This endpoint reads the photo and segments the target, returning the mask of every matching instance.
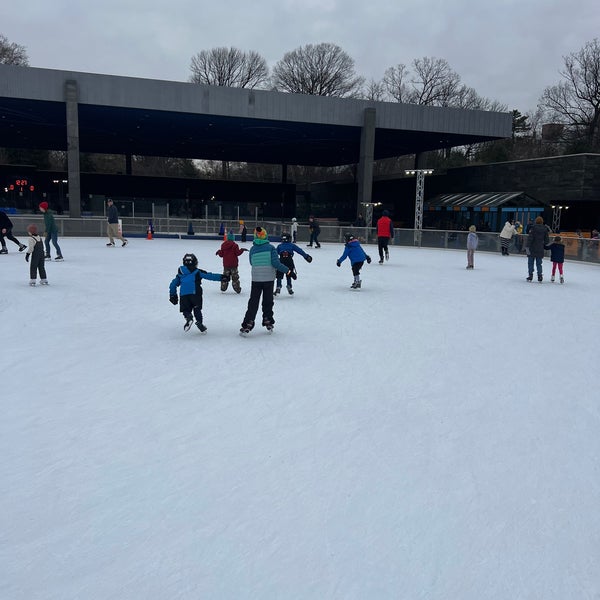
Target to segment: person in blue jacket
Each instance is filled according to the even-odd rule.
[[[263,227],[257,226],[254,231],[253,245],[249,253],[249,259],[251,266],[251,274],[252,280],[250,297],[245,315],[241,325],[240,335],[245,336],[254,328],[256,315],[258,311],[259,303],[262,295],[262,325],[271,333],[275,322],[273,312],[273,285],[277,270],[296,280],[296,274],[280,261],[275,247],[269,243],[267,232]]]
[[[173,305],[180,304],[180,311],[185,318],[184,331],[188,331],[194,321],[193,316],[195,317],[197,326],[201,333],[205,333],[207,329],[203,323],[202,308],[202,293],[201,280],[206,279],[221,282],[226,276],[198,269],[198,259],[194,254],[186,253],[182,259],[183,264],[178,269],[177,275],[172,280],[169,287],[170,301]],[[180,289],[180,297],[178,300],[177,291],[178,286]]]
[[[555,282],[555,277],[556,269],[558,268],[560,279],[560,284],[564,283],[564,275],[563,268],[565,253],[565,246],[560,236],[555,236],[551,244],[543,246],[545,250],[550,250],[551,254],[552,267],[551,282]]]
[[[282,234],[281,239],[281,243],[277,246],[276,250],[279,256],[281,263],[288,267],[291,272],[296,273],[293,257],[295,252],[299,253],[308,263],[312,262],[312,257],[295,244],[290,241],[290,236],[287,234]],[[276,276],[276,287],[274,293],[276,296],[281,292],[283,278],[284,274],[280,271],[277,271]],[[292,286],[292,279],[291,275],[286,275],[287,290],[290,295],[294,293]]]
[[[343,254],[336,262],[337,266],[340,267],[342,262],[348,257],[350,261],[354,280],[351,286],[351,289],[360,289],[361,287],[360,271],[365,261],[369,264],[371,263],[371,259],[362,248],[358,240],[350,232],[345,235],[345,246]]]

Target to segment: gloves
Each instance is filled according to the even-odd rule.
[[[169,300],[173,305],[177,305],[178,303],[178,298],[177,294],[173,294],[175,295],[170,295]]]
[[[215,255],[217,255],[218,257],[219,253],[219,251],[218,249],[215,253]]]
[[[296,281],[297,277],[296,273],[292,270],[290,270],[287,274],[287,276],[291,277],[294,281],[295,279]]]
[[[337,267],[340,267],[341,266],[341,262],[339,260],[337,261],[336,262]]]
[[[308,255],[307,255],[304,257],[307,262],[310,263],[311,263],[313,259],[312,260],[312,256]]]
[[[222,276],[221,274],[221,283],[225,283],[230,281],[230,277],[227,275],[223,274]]]
[[[372,257],[368,256],[366,258],[367,263],[370,264],[371,264],[371,258]]]
[[[29,262],[30,254],[27,253],[25,256],[26,263],[27,262]]]

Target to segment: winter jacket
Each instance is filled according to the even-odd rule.
[[[169,289],[170,296],[176,295],[177,291],[177,287],[180,287],[180,296],[196,294],[201,294],[201,279],[206,279],[216,281],[221,281],[221,274],[217,274],[198,269],[190,270],[187,266],[183,265],[179,267],[177,274],[170,284]]]
[[[516,234],[516,228],[508,221],[507,221],[504,226],[501,232],[500,231],[500,236],[501,238],[510,239]]]
[[[28,241],[28,246],[25,254],[32,255],[32,260],[39,259],[43,261],[45,252],[42,239],[40,235],[35,235],[29,234]]]
[[[309,230],[313,233],[317,235],[320,233],[320,226],[317,221],[313,219],[312,221],[309,221]]]
[[[44,213],[43,218],[44,216],[44,222],[46,234],[51,234],[55,232],[58,233],[57,226],[52,211],[48,209]]]
[[[476,233],[472,232],[470,232],[467,237],[467,249],[470,250],[476,250],[478,245],[478,237]]]
[[[545,246],[548,246],[549,239],[548,230],[544,224],[540,223],[535,223],[528,236],[526,248],[529,250],[529,255],[535,258],[543,258]]]
[[[0,230],[5,229],[9,230],[13,228],[13,224],[12,222],[6,213],[2,211],[0,211]]]
[[[115,224],[119,223],[118,222],[118,211],[115,205],[113,204],[108,208],[107,219],[108,223]]]
[[[393,231],[393,225],[392,221],[389,217],[384,215],[378,219],[377,224],[377,237],[387,237],[391,238],[394,236]]]
[[[220,249],[215,254],[223,258],[223,268],[231,268],[238,267],[239,262],[238,258],[245,250],[239,247],[236,242],[229,240],[225,240],[222,244]]]
[[[293,258],[295,252],[299,253],[302,257],[307,258],[308,254],[295,244],[290,242],[282,242],[277,246],[276,250],[279,256],[287,256]]]
[[[249,253],[249,261],[251,265],[251,275],[252,281],[259,282],[274,281],[277,271],[287,274],[289,268],[280,262],[276,249],[266,240],[259,240],[255,239]]]
[[[565,245],[559,242],[555,242],[544,246],[544,249],[550,250],[551,254],[551,261],[558,263],[564,263],[565,249]]]
[[[344,252],[337,262],[341,263],[347,258],[349,258],[352,265],[358,262],[364,262],[369,256],[365,253],[358,240],[352,240],[345,244]]]

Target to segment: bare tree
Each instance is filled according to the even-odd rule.
[[[354,60],[338,46],[330,43],[321,43],[317,45],[309,44],[286,53],[282,59],[278,61],[273,69],[272,81],[274,89],[290,93],[324,96],[347,97],[360,97],[364,78],[356,75]]]
[[[0,34],[0,64],[7,64],[21,66],[29,66],[28,58],[26,50],[24,46],[15,43],[11,43],[4,35]]]
[[[247,88],[265,87],[269,78],[269,70],[265,59],[255,51],[244,52],[236,48],[229,48],[221,47],[202,51],[192,57],[190,68],[192,72],[189,80],[193,83],[197,83],[220,86]]]
[[[364,98],[368,100],[379,101],[385,100],[386,93],[385,88],[382,82],[378,82],[373,79],[371,79],[365,87],[364,94]]]
[[[413,88],[412,93],[416,104],[436,106],[452,106],[455,99],[460,88],[460,76],[451,69],[447,61],[444,59],[426,57],[413,60],[413,67],[415,72],[415,76],[411,81]]]
[[[587,42],[580,51],[564,57],[564,68],[560,73],[564,79],[556,85],[545,89],[540,100],[540,104],[550,115],[555,120],[568,126],[566,130],[577,139],[583,141],[583,149],[596,150],[600,148],[600,43],[596,37],[592,42]]]
[[[385,72],[382,82],[382,86],[389,97],[395,101],[401,103],[410,103],[412,100],[411,90],[407,82],[408,72],[407,66],[401,63],[393,67],[388,68]]]

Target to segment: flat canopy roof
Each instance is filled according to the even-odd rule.
[[[259,163],[333,166],[358,163],[365,108],[375,109],[374,160],[511,137],[512,114],[293,94],[269,91],[243,89],[6,65],[0,65],[0,147],[67,150],[65,83],[76,82],[78,94],[79,141],[80,152],[123,154],[251,162]]]
[[[426,202],[429,206],[454,207],[481,207],[496,208],[505,205],[512,207],[544,207],[548,205],[545,202],[537,200],[523,192],[497,192],[475,193],[459,193],[439,195]]]

